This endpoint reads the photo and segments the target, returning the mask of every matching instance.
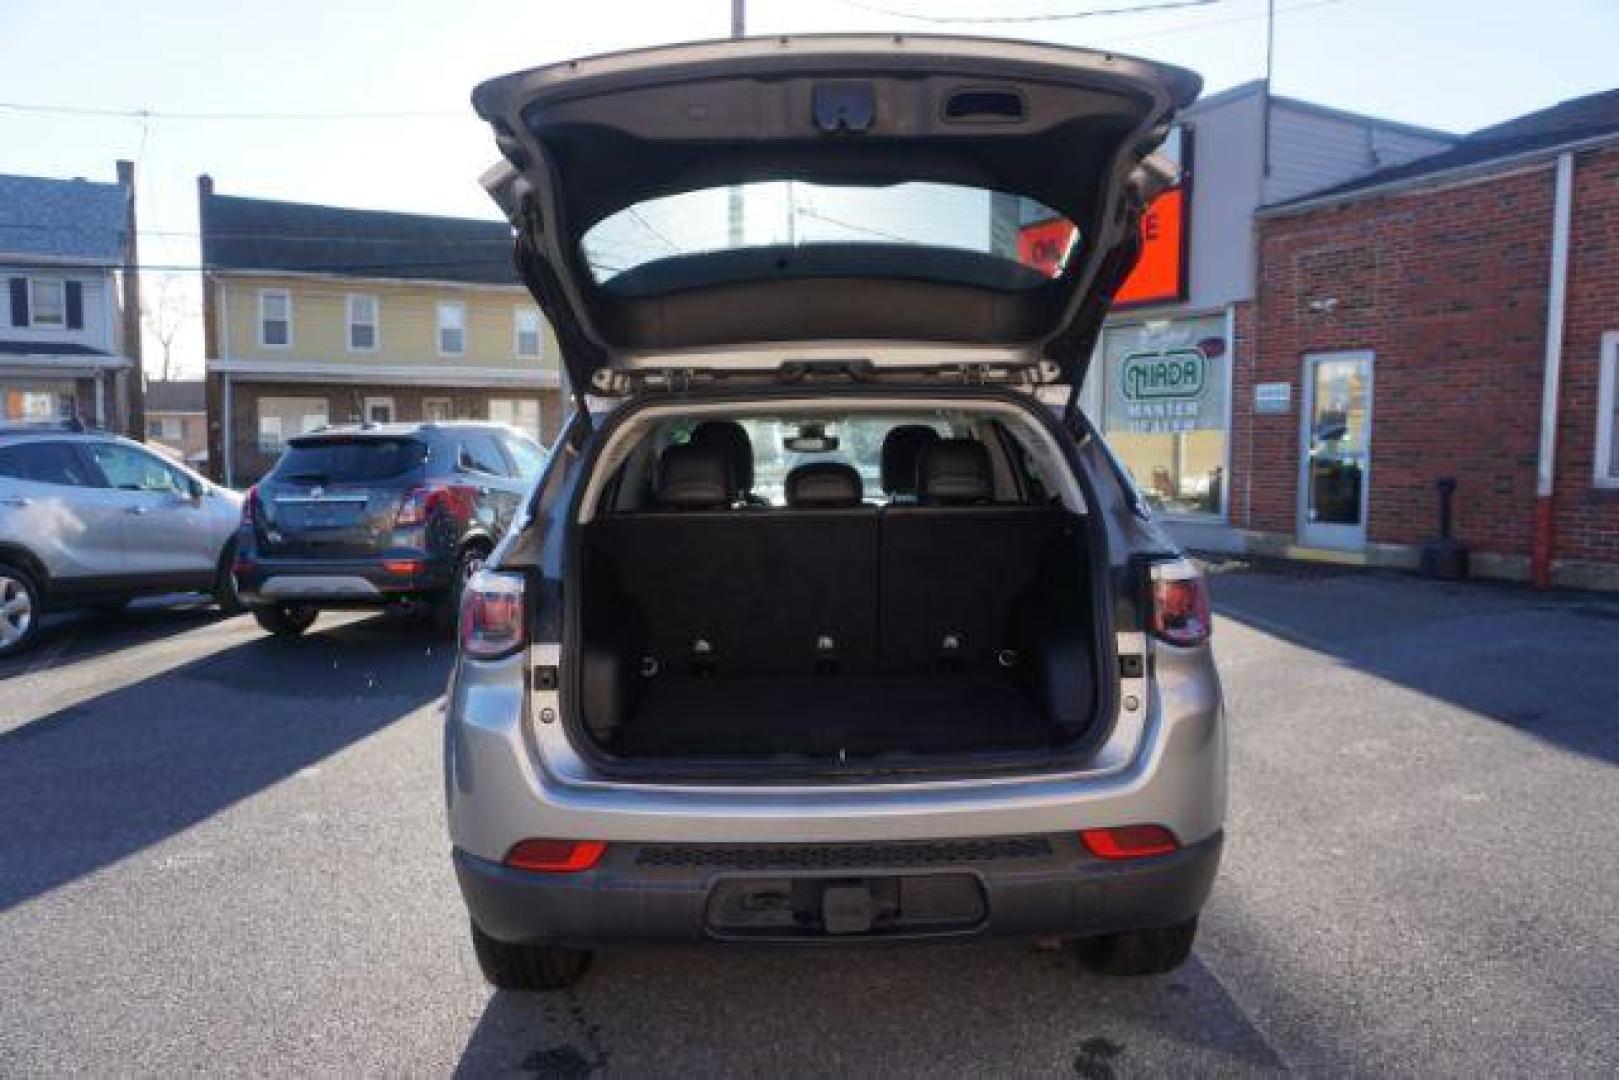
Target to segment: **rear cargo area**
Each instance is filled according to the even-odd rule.
[[[1055,505],[916,506],[878,507],[649,511],[607,514],[582,527],[583,581],[579,604],[579,711],[591,739],[613,756],[633,760],[783,760],[840,763],[1059,749],[1086,733],[1097,711],[1096,662],[1084,535],[1080,518]]]

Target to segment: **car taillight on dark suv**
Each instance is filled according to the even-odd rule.
[[[1194,563],[1184,558],[1150,563],[1148,574],[1149,599],[1148,628],[1153,635],[1170,644],[1186,647],[1200,644],[1208,640],[1212,629],[1211,604],[1206,578]]]
[[[459,636],[463,656],[482,660],[497,659],[515,652],[526,644],[526,622],[524,614],[525,583],[521,575],[485,570],[477,573],[468,581],[463,591],[459,619]]]
[[[436,509],[443,508],[458,520],[463,520],[472,513],[475,500],[475,491],[467,485],[440,483],[415,484],[405,492],[395,516],[395,527],[409,527],[425,523]]]

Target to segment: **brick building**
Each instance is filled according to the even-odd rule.
[[[1262,210],[1258,214],[1256,300],[1237,312],[1232,387],[1230,520],[1250,548],[1413,567],[1436,530],[1437,482],[1455,478],[1455,536],[1471,548],[1474,573],[1547,583],[1619,588],[1619,182],[1619,90],[1570,102],[1474,133],[1442,152]]]

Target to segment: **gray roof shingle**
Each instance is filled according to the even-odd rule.
[[[23,258],[36,257],[101,264],[121,264],[127,218],[125,189],[117,184],[0,174],[0,256]]]
[[[356,209],[208,194],[201,203],[203,261],[209,269],[248,271],[283,271],[486,284],[521,284],[513,264],[513,233],[505,222]]]
[[[1576,98],[1473,132],[1448,149],[1402,164],[1373,172],[1339,185],[1276,204],[1272,209],[1348,196],[1394,183],[1473,166],[1487,166],[1492,161],[1509,159],[1591,138],[1619,134],[1619,89]]]
[[[147,384],[145,405],[148,412],[190,412],[199,413],[205,411],[205,383],[200,380],[153,380]]]

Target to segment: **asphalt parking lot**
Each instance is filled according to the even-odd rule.
[[[1171,977],[1133,982],[1083,974],[1063,953],[1017,944],[861,951],[607,953],[578,990],[547,996],[492,994],[476,972],[446,850],[439,769],[440,703],[451,654],[416,625],[386,617],[328,615],[303,642],[269,641],[251,622],[183,608],[58,620],[35,653],[0,664],[0,1074],[826,1074],[1025,1074],[1097,1077],[1172,1073],[1613,1074],[1619,1070],[1619,773],[1619,601],[1339,571],[1262,570],[1215,566],[1218,647],[1231,716],[1231,812],[1225,861],[1193,962]]]

